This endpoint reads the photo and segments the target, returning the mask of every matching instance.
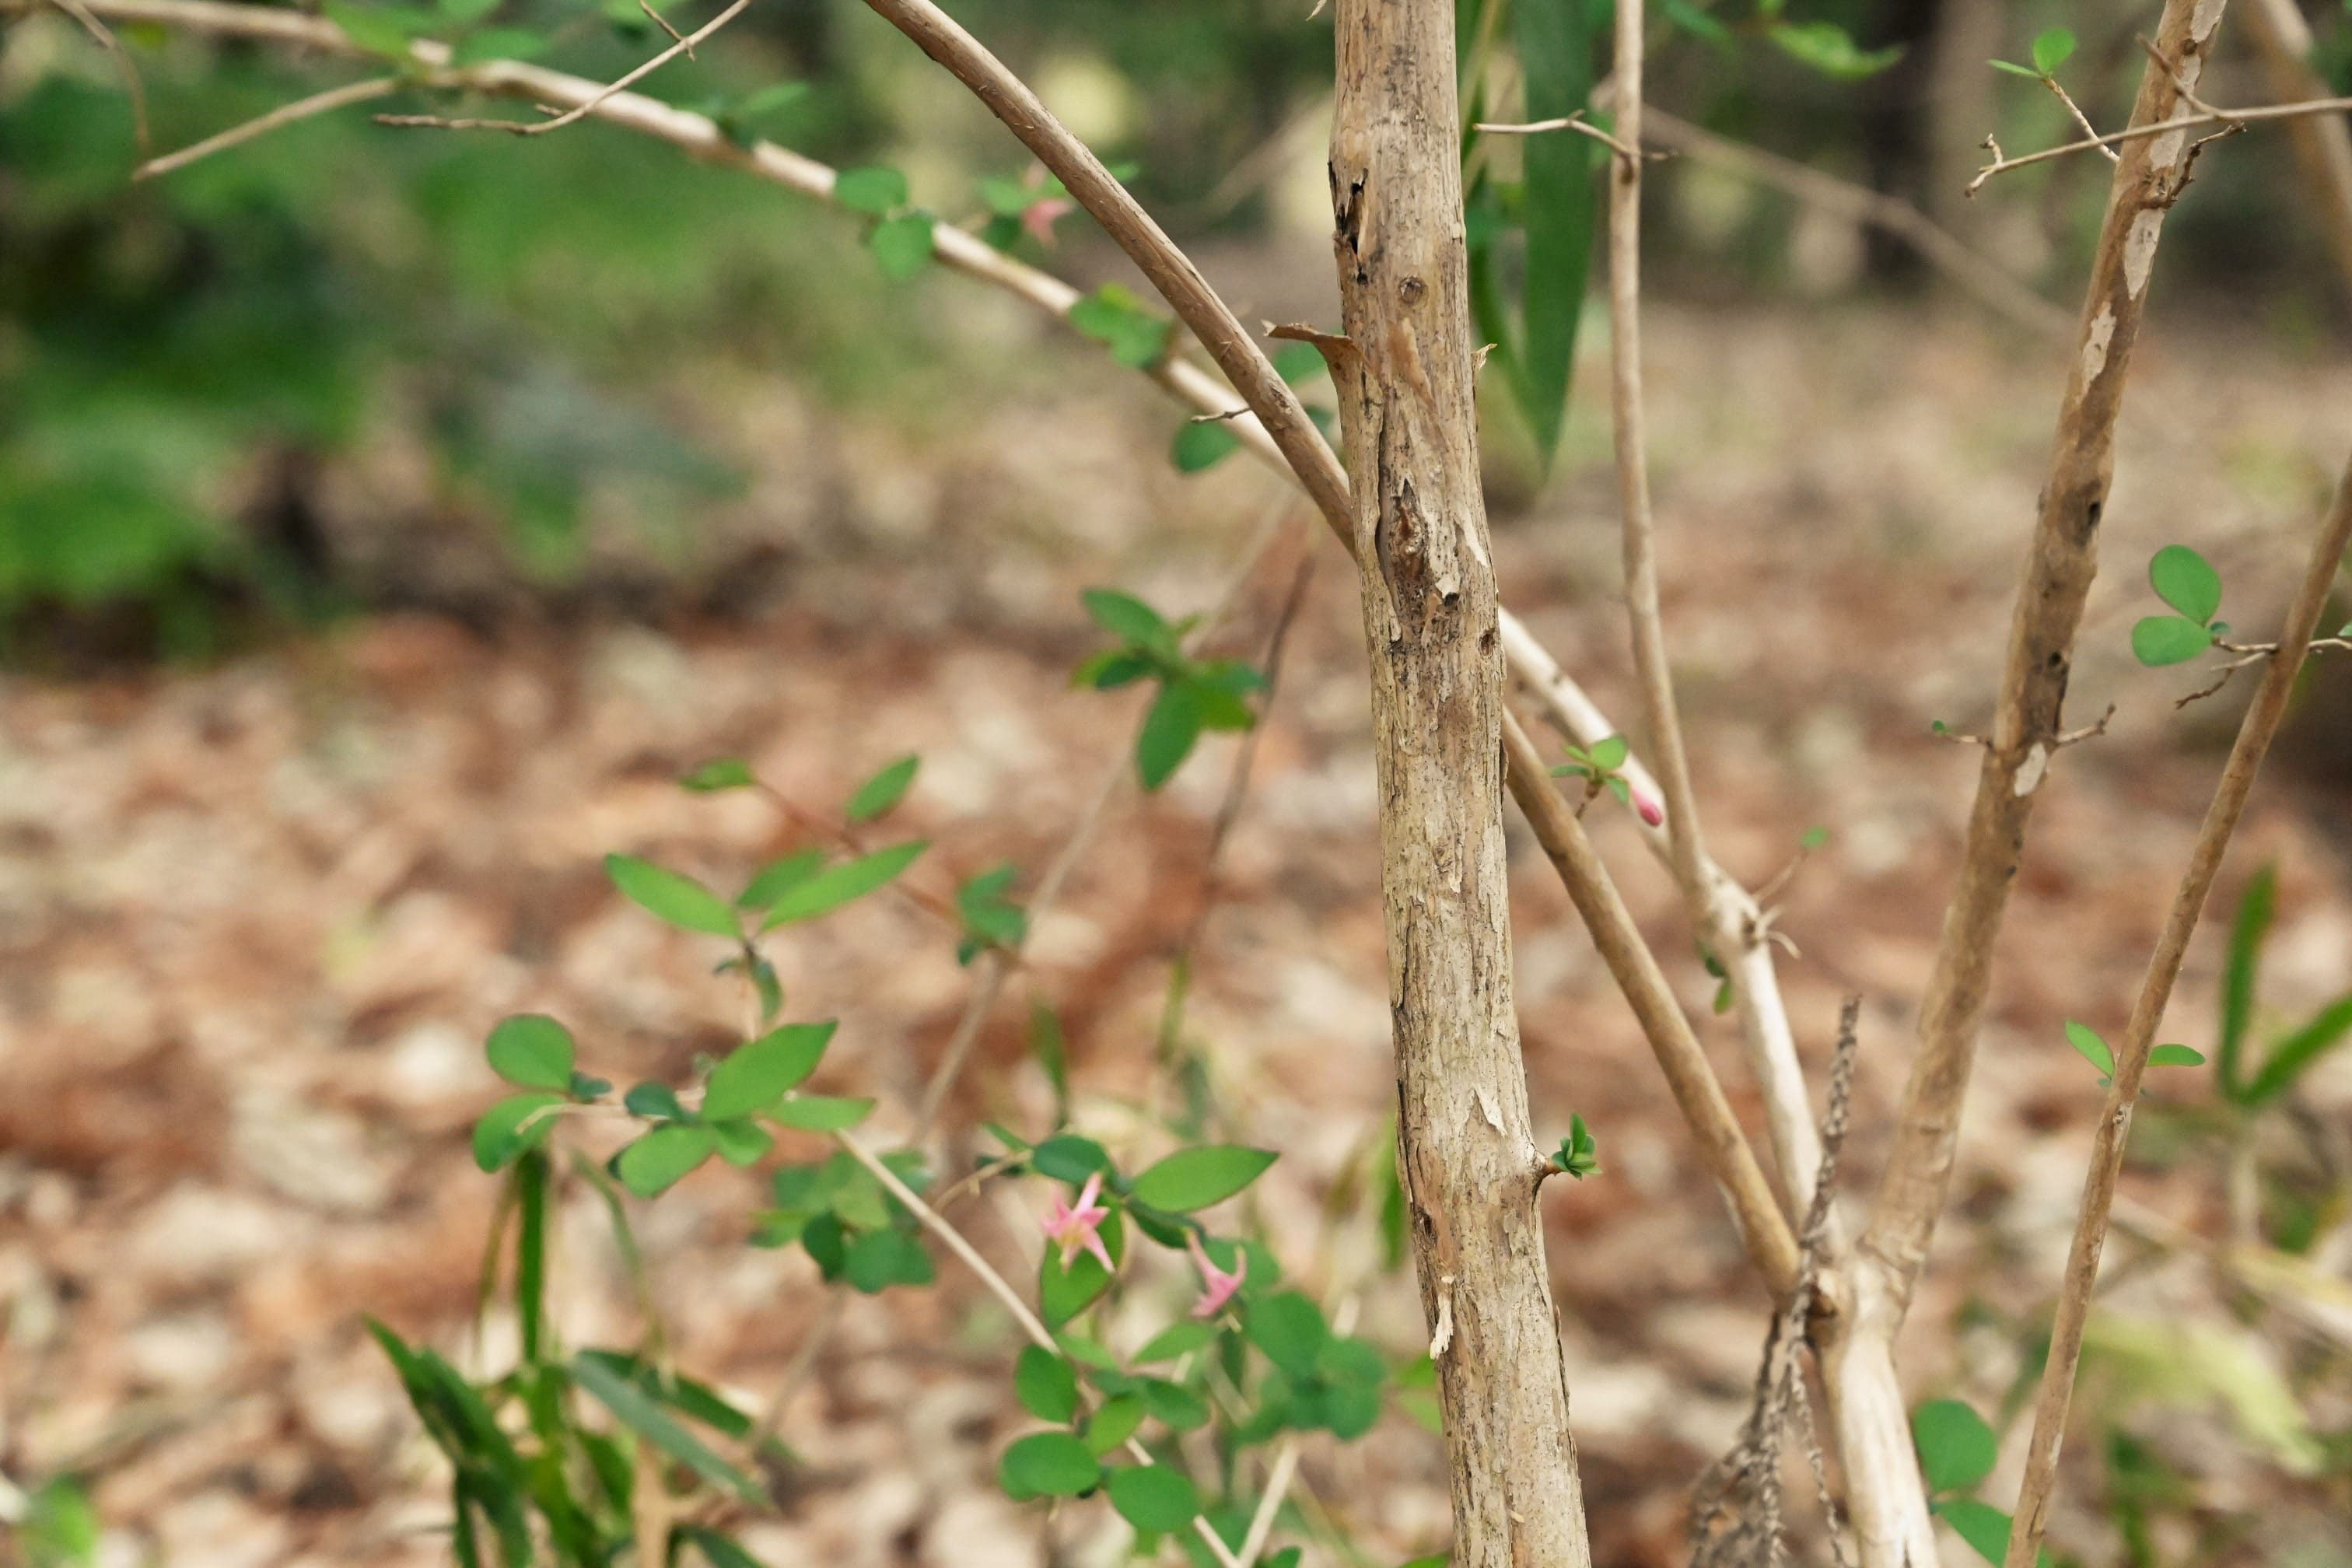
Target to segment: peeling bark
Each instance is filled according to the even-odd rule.
[[[1373,696],[1391,1000],[1397,1063],[1402,1167],[1419,1279],[1433,1336],[1451,1479],[1456,1568],[1585,1568],[1590,1563],[1565,1378],[1536,1198],[1544,1163],[1532,1136],[1512,990],[1502,805],[1502,658],[1494,575],[1479,477],[1458,155],[1453,6],[1443,0],[1340,0],[1336,16],[1339,89],[1329,167],[1346,344],[1324,343],[1341,397]]]

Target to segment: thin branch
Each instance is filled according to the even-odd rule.
[[[1659,601],[1654,522],[1647,470],[1644,399],[1641,357],[1640,276],[1641,157],[1644,45],[1643,0],[1617,0],[1612,114],[1622,142],[1609,177],[1608,279],[1611,316],[1612,401],[1625,584],[1633,653],[1646,730],[1664,792],[1671,863],[1696,923],[1705,930],[1711,884],[1703,868],[1706,858],[1668,659]]]
[[[2352,463],[2348,465],[2315,537],[2300,586],[2259,692],[2242,723],[2154,952],[2121,1043],[2095,1134],[2093,1155],[2053,1321],[2030,1448],[2005,1568],[2032,1568],[2043,1534],[2084,1331],[2137,1098],[2153,1043],[2216,874],[2244,808],[2261,763],[2284,719],[2289,698],[2352,535]]]
[[[1752,1261],[1777,1300],[1786,1300],[1798,1277],[1798,1251],[1795,1237],[1679,1004],[1574,813],[1554,786],[1541,756],[1513,714],[1506,709],[1502,721],[1510,791],[1570,895],[1615,983],[1630,1003],[1714,1179],[1726,1194]]]
[[[2043,84],[2062,103],[2086,137],[2097,139],[2099,132],[2067,90],[2053,76],[2045,74],[2041,79]],[[2101,145],[2098,149],[2106,161],[2113,163],[2118,161],[2119,155],[2112,146]]]
[[[2238,670],[2276,654],[2277,644],[2242,645],[2217,640],[2215,646],[2239,656],[2219,667],[2217,675],[2208,685],[2177,700],[2174,705],[2177,710],[2216,694],[2229,683]],[[2313,638],[2306,651],[2312,653],[2333,649],[2352,649],[2352,640],[2342,637]]]
[[[1649,141],[1742,178],[1775,188],[1821,210],[1879,228],[1897,237],[1989,307],[2038,332],[2053,336],[2070,331],[2074,321],[1993,258],[1977,251],[1906,200],[1851,183],[1791,159],[1721,136],[1646,105],[1644,133]]]
[[[537,122],[488,119],[454,119],[425,115],[376,117],[379,123],[394,126],[497,131],[525,137],[549,133],[593,114],[601,104],[682,54],[692,56],[696,46],[710,37],[747,8],[752,0],[733,0],[732,4],[694,33],[682,37],[656,14],[655,18],[677,42],[599,90],[596,94],[550,119]]]
[[[1997,149],[1994,161],[1982,168],[1966,189],[1972,195],[1992,177],[2023,167],[2085,151],[2110,148],[2151,137],[2210,126],[2221,126],[2225,135],[2253,123],[2352,113],[2352,97],[2332,97],[2236,109],[2208,109],[2151,123],[2136,123],[2124,130],[2012,157],[2000,156]]]
[[[400,90],[404,84],[399,77],[383,77],[345,84],[284,105],[178,151],[150,160],[133,171],[131,178],[142,181],[166,174],[219,152],[234,147],[285,126],[356,104],[381,99]]]
[[[688,60],[696,60],[695,39],[680,34],[673,25],[651,4],[651,0],[638,0],[639,8],[647,18],[682,47]]]
[[[992,945],[975,962],[982,968],[964,1011],[919,1103],[915,1142],[927,1142],[1011,970],[1018,964],[1029,933],[1057,900],[1130,768],[1131,744],[1123,744],[1108,761],[1097,786],[1040,879],[1028,907],[1023,939],[1011,952]],[[1287,495],[1269,513],[1212,605],[1182,643],[1186,651],[1195,650],[1231,617],[1252,575],[1280,537],[1297,503]]]
[[[2032,811],[2060,738],[2074,637],[2095,569],[2098,531],[2112,479],[2114,438],[2164,219],[2191,156],[2180,119],[2179,83],[2198,80],[2220,16],[2213,0],[2167,0],[2157,39],[2176,69],[2147,66],[2134,109],[2126,153],[2115,170],[2034,530],[2019,587],[1991,734],[1983,752],[1959,877],[1945,917],[1918,1025],[1919,1040],[1887,1164],[1863,1244],[1864,1260],[1878,1273],[1888,1335],[1903,1315],[1948,1189],[1962,1108],[1990,985],[1993,952]]]
[[[1482,133],[1506,135],[1530,135],[1565,130],[1574,131],[1603,144],[1622,158],[1654,160],[1667,155],[1660,153],[1645,153],[1629,141],[1621,139],[1585,120],[1581,110],[1570,116],[1520,123],[1477,122],[1471,128]]]
[[[143,82],[134,63],[115,35],[93,14],[84,0],[51,0],[58,8],[73,19],[110,57],[122,79],[131,107],[135,144],[143,154],[152,149],[152,138]]]

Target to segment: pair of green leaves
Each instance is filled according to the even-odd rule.
[[[656,1125],[614,1156],[613,1173],[635,1195],[654,1198],[715,1155],[740,1168],[753,1164],[772,1147],[773,1138],[761,1121],[796,1131],[821,1132],[845,1131],[864,1119],[873,1107],[872,1100],[804,1095],[793,1092],[818,1066],[835,1028],[835,1021],[782,1026],[740,1047],[710,1069],[700,1108],[688,1111],[667,1085],[642,1083],[628,1092],[625,1108]]]
[[[604,863],[610,879],[626,897],[666,921],[689,931],[742,941],[743,910],[756,919],[760,932],[823,915],[883,887],[900,875],[929,846],[918,839],[829,865],[822,849],[804,850],[761,867],[733,905],[692,878],[635,857],[608,854]]]
[[[1181,639],[1194,621],[1171,623],[1141,600],[1111,589],[1087,590],[1081,597],[1090,617],[1120,642],[1086,660],[1074,675],[1074,684],[1101,689],[1117,689],[1148,678],[1158,681],[1160,689],[1138,733],[1135,753],[1139,776],[1146,790],[1159,789],[1190,754],[1203,731],[1247,731],[1255,721],[1246,698],[1266,688],[1263,675],[1238,660],[1198,661],[1183,653]]]
[[[1968,1405],[1952,1399],[1924,1403],[1913,1415],[1912,1429],[1922,1474],[1931,1497],[1931,1510],[1995,1568],[2003,1563],[2012,1524],[2011,1515],[1993,1506],[1960,1494],[1975,1489],[1992,1470],[1998,1457],[1998,1439],[1990,1426]],[[2052,1568],[2046,1549],[2038,1555],[2038,1568]]]
[[[909,189],[904,174],[887,166],[866,166],[844,170],[836,175],[833,196],[837,205],[876,219],[866,235],[866,245],[886,278],[899,282],[910,280],[927,270],[934,259],[933,233],[936,218],[929,210],[908,207]]]
[[[1006,896],[1018,873],[1018,867],[1007,862],[971,878],[959,889],[956,902],[963,931],[957,950],[958,963],[966,965],[982,952],[992,948],[1006,952],[1015,952],[1026,939],[1027,913]]]
[[[2074,54],[2077,45],[2076,36],[2064,26],[2053,26],[2037,35],[2031,46],[2032,67],[1996,58],[1989,62],[1995,69],[2037,80],[2049,79]]]
[[[2115,1069],[2115,1060],[2109,1046],[2098,1033],[2079,1022],[2068,1020],[2064,1026],[2067,1038],[2074,1049],[2100,1071],[2102,1087],[2111,1082]],[[2203,1054],[2184,1045],[2165,1044],[2154,1047],[2147,1058],[2149,1066],[2200,1066],[2206,1060]]]
[[[1612,734],[1597,741],[1589,749],[1569,742],[1563,747],[1570,761],[1551,770],[1553,777],[1577,776],[1585,779],[1591,790],[1608,789],[1622,805],[1632,805],[1630,783],[1618,772],[1629,759],[1629,745],[1623,736]]]
[[[1575,1179],[1581,1180],[1599,1172],[1596,1142],[1580,1114],[1572,1114],[1570,1133],[1562,1142],[1551,1160],[1554,1167]]]
[[[541,32],[518,27],[478,27],[499,5],[499,0],[440,0],[434,5],[364,5],[328,0],[322,11],[362,51],[411,67],[418,67],[411,49],[418,39],[441,36],[452,36],[450,65],[463,67],[498,59],[529,60],[545,52],[551,41]]]
[[[2143,617],[2134,625],[2130,638],[2135,656],[2150,668],[2178,664],[2200,656],[2230,628],[2213,618],[2223,596],[2220,574],[2197,551],[2177,543],[2158,551],[2149,563],[2148,577],[2155,593],[2177,614]]]
[[[611,1090],[609,1082],[576,1071],[576,1045],[571,1034],[559,1021],[542,1015],[516,1015],[504,1019],[492,1030],[485,1047],[488,1064],[498,1076],[525,1091],[499,1100],[477,1121],[471,1143],[478,1166],[487,1173],[503,1169],[547,1141],[565,1106],[593,1101]]]
[[[1106,1490],[1115,1510],[1140,1533],[1154,1536],[1187,1526],[1202,1511],[1197,1489],[1188,1476],[1169,1467],[1155,1465],[1106,1467],[1085,1438],[1065,1432],[1045,1432],[1020,1438],[1008,1448],[1000,1465],[1000,1486],[1014,1500],[1082,1496],[1100,1488]]]
[[[2252,879],[2233,920],[2225,970],[2221,1026],[2216,1062],[2217,1081],[2225,1098],[2243,1109],[2257,1109],[2284,1094],[2318,1059],[2352,1035],[2352,994],[2336,999],[2302,1025],[2279,1038],[2260,1068],[2248,1077],[2242,1067],[2253,1015],[2260,952],[2275,915],[2275,869],[2266,865]]]

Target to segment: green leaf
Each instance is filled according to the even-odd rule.
[[[1124,1394],[1105,1402],[1087,1421],[1082,1439],[1089,1451],[1098,1458],[1106,1457],[1121,1446],[1139,1428],[1147,1414],[1147,1406],[1139,1395]]]
[[[2352,1034],[2352,994],[2330,1005],[2310,1021],[2278,1044],[2244,1091],[2242,1102],[2250,1106],[2263,1104],[2285,1091],[2315,1062]]]
[[[906,204],[909,195],[907,180],[901,172],[890,167],[868,166],[843,170],[836,178],[833,195],[838,204],[852,210],[877,216],[885,216]]]
[[[703,1525],[686,1525],[679,1528],[679,1534],[686,1542],[694,1546],[712,1568],[767,1568],[766,1564],[720,1531]]]
[[[2011,1515],[1990,1505],[1969,1499],[1949,1499],[1931,1504],[1931,1512],[1944,1520],[1965,1542],[1996,1568],[2004,1563],[2011,1527]],[[2045,1549],[2037,1554],[2037,1568],[2050,1568],[2051,1556]]]
[[[1163,1465],[1121,1467],[1111,1471],[1106,1487],[1113,1507],[1137,1531],[1146,1533],[1165,1533],[1182,1528],[1201,1512],[1197,1490],[1187,1476]]]
[[[1078,1390],[1076,1375],[1067,1361],[1034,1343],[1024,1348],[1016,1362],[1014,1385],[1016,1396],[1023,1408],[1038,1419],[1056,1423],[1070,1422],[1078,1408]]]
[[[530,1092],[509,1097],[494,1104],[478,1121],[472,1134],[472,1150],[477,1164],[485,1173],[502,1170],[524,1153],[544,1142],[558,1119],[552,1109],[564,1103],[562,1096],[546,1092]]]
[[[1059,1247],[1047,1247],[1041,1260],[1038,1300],[1040,1315],[1048,1328],[1057,1331],[1107,1290],[1114,1277],[1090,1252],[1077,1251],[1066,1269],[1061,1263]],[[1097,1229],[1108,1255],[1117,1263],[1124,1258],[1124,1226],[1120,1212],[1115,1206]]]
[[[738,756],[709,760],[679,780],[682,788],[699,793],[709,793],[753,785],[757,782],[747,763]]]
[[[420,30],[417,15],[404,8],[364,7],[334,0],[326,0],[322,13],[346,34],[353,44],[365,52],[405,62],[411,58],[410,47],[413,37]]]
[[[470,26],[481,21],[497,9],[502,0],[437,0],[436,9],[440,16],[462,26]]]
[[[1045,1001],[1034,999],[1029,1033],[1029,1044],[1055,1094],[1055,1125],[1067,1121],[1069,1095],[1066,1045],[1058,1016]]]
[[[2004,72],[2037,81],[2042,79],[2042,74],[2030,68],[2002,59],[1996,58],[1987,61],[1992,68]]]
[[[1273,367],[1283,381],[1294,386],[1326,372],[1326,363],[1319,350],[1309,342],[1288,341],[1275,347],[1270,357]]]
[[[919,211],[877,223],[866,242],[885,277],[894,282],[908,281],[923,273],[932,264],[934,219],[927,213]]]
[[[624,1096],[624,1108],[634,1115],[645,1120],[683,1121],[688,1118],[674,1089],[668,1085],[654,1081],[646,1081],[634,1086]]]
[[[2176,616],[2156,616],[2142,618],[2134,625],[2130,642],[2136,657],[2145,667],[2157,668],[2180,663],[2200,657],[2211,644],[2211,636],[2203,626]]]
[[[726,1461],[684,1426],[633,1381],[587,1352],[573,1357],[569,1368],[573,1381],[607,1408],[623,1424],[662,1452],[715,1485],[758,1508],[767,1506],[764,1492],[753,1479]]]
[[[1166,355],[1174,322],[1146,309],[1131,292],[1118,284],[1107,284],[1074,303],[1066,315],[1071,326],[1086,336],[1106,344],[1116,363],[1131,369],[1149,369]]]
[[[862,783],[845,808],[845,818],[852,823],[866,823],[878,818],[893,809],[906,794],[919,766],[919,757],[910,754],[891,763]]]
[[[1150,1415],[1173,1429],[1189,1430],[1206,1425],[1211,1414],[1201,1396],[1179,1384],[1163,1379],[1146,1378],[1139,1381],[1139,1391]]]
[[[2099,1034],[2083,1024],[2070,1020],[2064,1024],[2065,1034],[2072,1047],[2105,1077],[2112,1077],[2114,1070],[2114,1059],[2109,1047]]]
[[[460,67],[499,59],[528,60],[546,52],[551,42],[545,35],[527,28],[501,27],[472,33],[458,41],[452,49],[451,65]]]
[[[843,1273],[855,1289],[872,1296],[895,1284],[929,1285],[936,1276],[931,1260],[915,1236],[896,1227],[868,1232],[850,1243],[845,1255]]]
[[[1990,1472],[1998,1458],[1998,1441],[1990,1427],[1968,1405],[1952,1399],[1923,1403],[1912,1415],[1912,1431],[1923,1477],[1932,1493],[1959,1492],[1973,1489]]]
[[[1062,1134],[1038,1143],[1031,1152],[1030,1165],[1038,1174],[1066,1183],[1074,1188],[1082,1185],[1089,1175],[1099,1173],[1108,1177],[1117,1173],[1106,1149],[1095,1141],[1075,1134]]]
[[[491,1069],[505,1080],[521,1087],[569,1092],[576,1055],[573,1038],[561,1022],[542,1015],[517,1015],[507,1017],[495,1026],[486,1044],[486,1055]]]
[[[2147,1062],[2152,1066],[2200,1066],[2207,1060],[2202,1053],[2185,1045],[2174,1044],[2164,1044],[2154,1047]]]
[[[1202,1350],[1216,1339],[1217,1331],[1213,1324],[1196,1321],[1181,1321],[1155,1335],[1135,1352],[1131,1359],[1137,1365],[1147,1365],[1172,1360]]]
[[[1001,1462],[999,1482],[1005,1493],[1017,1501],[1042,1497],[1077,1497],[1100,1483],[1101,1468],[1096,1458],[1076,1436],[1063,1432],[1046,1432],[1020,1438],[1008,1447]]]
[[[1612,734],[1594,742],[1588,754],[1591,763],[1603,772],[1612,772],[1623,765],[1629,757],[1629,746],[1622,734]]]
[[[821,915],[883,887],[905,870],[928,847],[928,841],[913,839],[821,870],[791,885],[769,909],[761,927],[764,931]]]
[[[686,929],[736,939],[740,934],[734,912],[728,903],[694,879],[640,858],[614,854],[606,856],[604,864],[609,877],[625,896],[661,919]]]
[[[2041,33],[2032,40],[2031,55],[2035,69],[2044,76],[2054,74],[2074,53],[2077,44],[2075,34],[2063,26],[2054,26]]]
[[[1135,752],[1139,777],[1145,790],[1154,792],[1166,783],[1192,750],[1202,726],[1193,689],[1184,682],[1165,682],[1138,732]]]
[[[768,1109],[765,1114],[777,1124],[803,1131],[821,1132],[845,1131],[856,1126],[870,1113],[876,1102],[870,1098],[851,1098],[796,1095]]]
[[[2163,547],[2151,559],[2148,571],[2150,584],[2158,597],[2186,618],[2202,627],[2218,611],[2222,596],[2222,584],[2217,572],[2199,552],[2186,546],[2175,544]]]
[[[2260,953],[2275,913],[2275,868],[2266,864],[2251,878],[2233,917],[2226,963],[2216,1078],[2226,1098],[2242,1104],[2243,1076],[2241,1070],[2242,1051],[2252,1014]]]
[[[744,1169],[755,1163],[773,1147],[773,1136],[748,1117],[709,1122],[709,1128],[714,1136],[719,1154],[732,1165]]]
[[[1188,420],[1179,427],[1171,443],[1170,456],[1172,465],[1181,473],[1191,474],[1206,470],[1241,448],[1241,437],[1233,430],[1230,420]]]
[[[740,908],[761,910],[771,908],[788,891],[814,874],[824,862],[824,850],[812,847],[768,863],[756,873],[737,900]]]
[[[714,1120],[730,1119],[767,1108],[806,1079],[819,1064],[836,1026],[835,1020],[822,1023],[785,1025],[738,1048],[710,1071],[701,1109],[703,1116]]]
[[[1213,1205],[1245,1189],[1278,1158],[1274,1152],[1233,1145],[1202,1145],[1178,1151],[1146,1169],[1133,1179],[1132,1194],[1137,1202],[1173,1213],[1190,1213]]]
[[[1298,1292],[1281,1292],[1255,1301],[1248,1308],[1246,1326],[1247,1339],[1286,1373],[1300,1380],[1313,1375],[1328,1332],[1322,1313],[1313,1301]]]
[[[1869,77],[1892,66],[1903,57],[1904,47],[1898,45],[1874,50],[1862,50],[1843,27],[1825,20],[1804,23],[1779,23],[1767,30],[1773,42],[1793,59],[1825,75],[1848,80]]]
[[[1157,611],[1132,595],[1108,588],[1091,588],[1081,593],[1081,601],[1088,616],[1104,630],[1128,643],[1160,650],[1172,651],[1176,644],[1175,631]]]
[[[707,1126],[667,1123],[655,1128],[622,1150],[616,1158],[615,1173],[625,1188],[641,1198],[653,1198],[701,1164],[717,1150],[718,1136]]]
[[[1512,365],[1514,384],[1544,468],[1549,468],[1563,427],[1595,230],[1595,157],[1587,137],[1565,133],[1525,137],[1522,143],[1521,214],[1525,235],[1520,342]],[[1527,120],[1562,118],[1589,110],[1593,81],[1593,22],[1588,0],[1517,0],[1514,6]]]
[[[747,94],[730,106],[730,116],[740,122],[749,124],[775,114],[797,102],[807,95],[810,84],[794,79],[772,83]]]
[[[1092,656],[1081,664],[1074,674],[1072,686],[1097,689],[1113,689],[1129,684],[1151,673],[1156,667],[1150,660],[1122,647],[1103,650]]]

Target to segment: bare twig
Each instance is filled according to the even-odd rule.
[[[2225,135],[2254,123],[2352,113],[2352,97],[2331,97],[2235,109],[2210,109],[2171,117],[2160,122],[2137,123],[2124,130],[2012,157],[2002,156],[1996,147],[1994,161],[1982,168],[1966,189],[1971,195],[1994,176],[2030,165],[2094,149],[2104,150],[2147,138],[2210,126],[2220,126]]]
[[[646,9],[677,42],[604,87],[590,98],[541,121],[521,121],[495,119],[456,119],[425,115],[376,117],[378,122],[393,126],[496,131],[521,136],[546,134],[593,114],[598,106],[680,55],[691,55],[695,47],[724,27],[751,4],[751,0],[733,0],[730,5],[691,35],[681,37],[646,5]]]
[[[2176,710],[2216,694],[2229,683],[2237,671],[2276,654],[2278,644],[2245,645],[2217,639],[2214,646],[2239,656],[2219,667],[2217,674],[2208,685],[2175,700]],[[2337,637],[2312,639],[2305,651],[2312,654],[2333,649],[2352,649],[2352,639]]]
[[[680,34],[673,25],[651,4],[651,0],[637,0],[640,9],[646,16],[666,34],[680,46],[688,60],[696,59],[695,38]]]
[[[122,79],[131,107],[135,143],[143,154],[151,149],[152,140],[143,82],[133,61],[111,30],[102,23],[83,0],[50,0],[57,7],[73,19],[110,57]]]
[[[1625,583],[1633,662],[1639,681],[1643,718],[1664,795],[1671,863],[1696,924],[1707,928],[1706,903],[1712,892],[1690,771],[1667,658],[1658,590],[1654,523],[1647,470],[1645,416],[1641,359],[1640,268],[1641,159],[1633,150],[1640,144],[1643,111],[1643,78],[1644,47],[1643,0],[1617,0],[1612,111],[1621,142],[1610,174],[1608,249],[1612,409]]]
[[[1027,934],[1056,902],[1129,769],[1131,747],[1124,744],[1108,762],[1097,786],[1040,879],[1028,906],[1023,942],[1010,952],[992,945],[975,962],[980,971],[962,1016],[923,1094],[917,1118],[916,1142],[927,1142],[1011,970],[1018,964]],[[1196,649],[1231,617],[1257,567],[1278,541],[1297,503],[1286,495],[1266,516],[1210,609],[1183,642],[1187,652]]]
[[[1778,189],[1816,208],[1879,228],[1910,245],[1921,257],[1990,308],[2036,331],[2053,336],[2070,330],[2073,318],[2032,289],[1995,259],[1974,249],[1908,201],[1843,180],[1791,159],[1726,138],[1648,105],[1644,110],[1645,139],[1737,176]]]
[[[2348,465],[2313,544],[2302,580],[2260,691],[2244,717],[2151,958],[2115,1061],[2057,1306],[2005,1568],[2032,1568],[2046,1529],[2049,1505],[2084,1335],[2134,1109],[2147,1059],[2192,934],[2268,747],[2282,722],[2292,689],[2352,535],[2352,465]]]
[[[2053,76],[2045,74],[2041,79],[2043,84],[2062,103],[2086,137],[2097,139],[2099,132],[2067,90]],[[2113,164],[2120,156],[2112,146],[2100,145],[2098,150],[2106,161]]]
[[[1567,130],[1580,133],[1608,147],[1621,158],[1655,160],[1669,155],[1664,153],[1644,152],[1629,140],[1622,140],[1584,119],[1582,111],[1569,116],[1519,123],[1476,122],[1472,129],[1482,133],[1504,135],[1530,135]]]
[[[288,125],[356,104],[380,99],[400,90],[404,84],[398,77],[382,77],[347,84],[291,102],[175,152],[146,162],[132,172],[132,179],[142,180],[157,177]]]

